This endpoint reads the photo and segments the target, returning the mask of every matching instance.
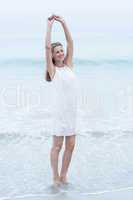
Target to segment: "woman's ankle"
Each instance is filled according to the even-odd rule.
[[[61,175],[60,177],[60,181],[65,182],[67,181],[67,179],[66,175]]]
[[[58,175],[59,176],[55,176],[54,175],[53,180],[56,181],[60,180],[60,176]]]

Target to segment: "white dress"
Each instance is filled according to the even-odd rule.
[[[66,65],[63,67],[56,67],[56,71],[54,76],[52,80],[53,94],[53,100],[52,98],[53,103],[52,112],[53,117],[51,133],[52,135],[61,136],[65,136],[76,135],[76,131],[77,113],[77,93],[78,85],[77,78],[73,70],[74,69],[72,69]]]

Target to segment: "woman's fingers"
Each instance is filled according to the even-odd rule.
[[[50,20],[54,18],[60,18],[61,20],[61,16],[53,14],[47,18],[50,19]]]
[[[57,16],[55,16],[55,19],[61,19],[61,17]]]
[[[59,23],[64,23],[65,22],[63,18],[59,16],[54,16],[54,18],[55,20],[61,22]]]
[[[52,20],[54,18],[54,14],[49,17],[47,18],[50,20]]]
[[[60,21],[62,20],[62,18],[58,16],[54,16],[54,19]]]
[[[61,22],[63,21],[63,18],[61,16],[53,14],[53,16],[52,14],[49,18],[48,16],[48,20],[53,22],[55,20]]]
[[[54,15],[55,18],[61,18],[59,19],[63,18],[59,15]]]
[[[51,27],[55,20],[56,19],[52,18],[54,19],[48,18],[47,23],[47,25]]]
[[[54,17],[61,17],[58,15],[54,15]]]

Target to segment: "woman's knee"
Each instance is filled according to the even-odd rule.
[[[55,145],[51,148],[55,151],[61,151],[62,145],[63,144],[58,145],[60,144],[56,145]]]
[[[69,138],[66,142],[65,149],[71,151],[74,149],[75,145],[75,139],[76,138],[73,137]]]
[[[57,137],[59,138],[55,137],[54,140],[52,149],[56,151],[60,151],[63,145],[63,137]]]

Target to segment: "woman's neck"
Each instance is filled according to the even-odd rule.
[[[62,67],[64,66],[64,62],[60,61],[56,61],[55,64],[55,66]]]

